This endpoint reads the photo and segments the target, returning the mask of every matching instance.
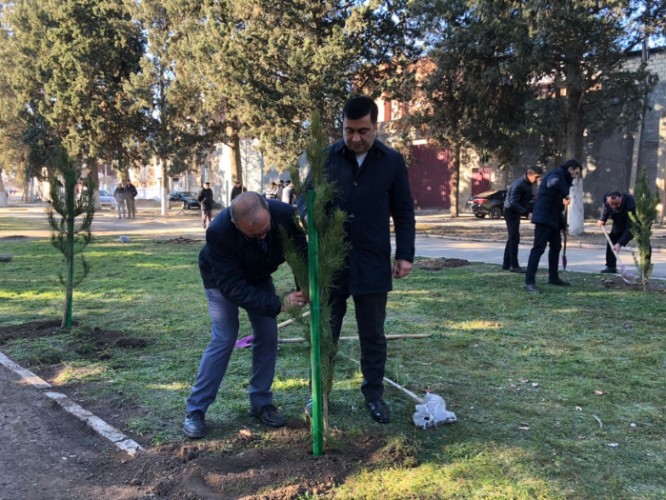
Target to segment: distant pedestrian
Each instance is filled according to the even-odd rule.
[[[275,181],[271,181],[269,187],[266,192],[266,198],[269,199],[278,199],[279,188],[277,183]]]
[[[286,180],[284,189],[282,192],[281,201],[290,205],[293,205],[295,197],[294,187],[290,180]]]
[[[204,187],[199,193],[197,197],[197,201],[199,201],[201,209],[201,222],[204,229],[210,224],[212,216],[212,210],[214,202],[213,193],[209,182],[205,182]]]
[[[136,188],[128,178],[125,182],[124,190],[125,200],[127,208],[127,218],[133,219],[136,217],[135,198],[138,194]]]
[[[236,197],[242,193],[247,191],[247,190],[240,181],[235,181],[231,192],[230,199],[233,201]]]
[[[116,201],[118,219],[127,218],[126,204],[125,189],[122,183],[119,183],[113,195]]]
[[[559,167],[547,173],[540,184],[531,221],[535,224],[534,239],[534,244],[529,257],[524,288],[530,293],[539,293],[535,281],[539,261],[547,245],[549,246],[548,262],[549,284],[568,287],[569,283],[561,279],[558,272],[560,250],[562,246],[561,241],[561,231],[566,229],[566,222],[563,211],[570,203],[569,192],[574,179],[580,177],[582,173],[582,167],[576,160],[570,159]]]
[[[504,205],[504,209],[503,213],[508,233],[508,238],[505,249],[503,261],[502,269],[517,273],[524,273],[518,262],[518,251],[520,240],[520,218],[524,216],[531,220],[532,213],[534,205],[534,199],[533,184],[540,180],[543,173],[542,167],[535,166],[527,169],[526,173],[521,177],[513,182],[508,191]]]
[[[613,191],[603,195],[603,205],[600,218],[597,222],[597,226],[601,227],[605,226],[609,217],[613,222],[609,236],[613,246],[612,248],[606,241],[606,266],[600,273],[617,273],[617,261],[616,254],[633,239],[633,235],[631,231],[631,221],[630,214],[635,214],[636,207],[635,198],[630,194],[617,191]]]

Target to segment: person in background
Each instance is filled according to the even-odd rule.
[[[133,219],[136,217],[135,198],[138,194],[136,188],[128,178],[125,182],[124,190],[125,200],[127,208],[127,218]]]
[[[266,192],[266,198],[269,199],[278,199],[278,192],[279,190],[278,185],[275,181],[271,181],[271,182]]]
[[[600,273],[617,273],[617,261],[616,254],[633,239],[633,235],[631,231],[631,219],[629,214],[635,214],[636,205],[634,197],[630,194],[617,191],[613,191],[603,195],[603,204],[600,217],[597,222],[597,226],[601,227],[605,226],[609,218],[614,222],[609,235],[613,248],[606,240],[606,266]]]
[[[277,196],[276,198],[280,200],[282,199],[282,195],[285,185],[285,184],[284,180],[280,179],[278,183],[278,189]]]
[[[197,196],[197,201],[199,201],[201,210],[201,220],[202,226],[205,230],[211,221],[212,215],[212,210],[214,202],[212,189],[210,187],[210,182],[205,182],[204,186]]]
[[[509,189],[505,200],[503,213],[508,233],[508,238],[505,249],[503,261],[502,269],[517,273],[524,273],[518,262],[518,251],[520,240],[520,218],[525,216],[530,220],[533,207],[533,185],[541,179],[543,172],[541,167],[535,166],[527,169],[526,173],[521,177],[513,182]]]
[[[558,271],[560,250],[562,246],[561,239],[561,231],[566,229],[566,222],[563,211],[570,203],[569,192],[574,179],[580,177],[582,173],[582,167],[575,159],[569,159],[559,167],[547,173],[541,182],[538,190],[531,222],[535,224],[533,247],[530,253],[525,278],[525,290],[532,293],[539,293],[535,280],[539,261],[547,245],[549,246],[548,262],[549,284],[559,286],[568,286],[569,283],[561,279]]]
[[[126,194],[125,189],[122,183],[119,183],[114,192],[114,197],[116,201],[117,209],[118,219],[127,218],[126,203]]]
[[[247,191],[247,190],[240,181],[236,180],[234,183],[234,187],[232,189],[230,197],[231,201],[233,201],[236,197],[242,193]]]
[[[281,201],[290,205],[293,205],[295,197],[294,187],[290,180],[285,181],[285,185],[284,189],[282,193]]]
[[[363,375],[361,390],[371,417],[378,423],[390,422],[390,410],[383,397],[384,388],[383,383],[387,358],[387,344],[384,328],[388,293],[392,288],[392,278],[404,278],[411,272],[415,249],[415,217],[407,169],[402,155],[377,140],[378,107],[372,99],[366,96],[358,96],[347,101],[342,111],[343,125],[343,139],[328,148],[328,155],[323,174],[339,188],[330,206],[343,210],[348,216],[345,226],[345,237],[350,246],[344,266],[336,276],[330,295],[332,337],[338,343],[349,296],[353,298],[361,352],[361,371]],[[302,192],[297,201],[301,217],[306,221],[306,204]],[[395,261],[391,262],[391,218],[393,222],[395,235]],[[311,414],[311,402],[305,408],[306,414]],[[305,181],[306,190],[313,180],[309,177]]]
[[[253,330],[252,355],[252,374],[249,384],[250,415],[271,427],[280,427],[287,422],[280,410],[273,405],[272,383],[274,378],[277,349],[277,315],[288,308],[302,308],[309,301],[302,291],[288,292],[282,302],[275,289],[271,276],[285,260],[281,229],[291,238],[303,256],[307,258],[307,242],[302,228],[295,223],[294,208],[277,201],[266,200],[256,192],[246,192],[237,196],[232,203],[215,218],[206,231],[206,243],[199,255],[199,267],[208,303],[209,314],[212,322],[211,340],[204,352],[196,379],[187,401],[183,432],[188,438],[202,438],[205,433],[205,415],[209,407],[215,400],[236,343],[239,332],[239,310],[245,309]]]

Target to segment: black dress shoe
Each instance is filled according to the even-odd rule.
[[[370,415],[376,422],[381,423],[388,423],[390,420],[390,412],[389,408],[386,404],[382,399],[379,399],[374,401],[366,401],[366,405],[370,411]]]
[[[617,273],[617,269],[613,267],[605,267],[604,269],[599,272],[604,273],[611,274],[615,274]]]
[[[185,435],[189,438],[195,439],[202,438],[205,433],[205,418],[203,412],[197,410],[187,414],[183,426],[183,431]]]
[[[518,266],[514,266],[509,269],[510,272],[517,273],[525,274],[526,272],[522,267]]]
[[[508,270],[511,268],[508,266],[504,266],[504,265],[500,268],[503,270]]]
[[[569,282],[565,281],[558,277],[557,279],[553,280],[549,280],[548,283],[552,285],[561,286],[569,286],[570,284]]]
[[[247,414],[258,418],[266,425],[273,427],[280,427],[285,425],[286,419],[280,410],[271,404],[270,404],[259,407],[251,407]]]
[[[531,293],[539,293],[539,289],[537,288],[535,284],[525,284],[524,287],[525,290]]]

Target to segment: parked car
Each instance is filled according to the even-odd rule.
[[[486,191],[479,194],[470,196],[467,201],[466,206],[467,210],[473,213],[478,218],[483,218],[488,215],[493,219],[498,219],[503,216],[503,208],[507,193],[507,190],[492,190],[490,191]]]
[[[100,189],[99,194],[100,206],[102,207],[107,206],[111,208],[111,209],[115,209],[117,204],[115,199],[113,195],[104,189]]]
[[[183,209],[199,209],[200,205],[196,198],[197,194],[193,192],[183,191],[175,191],[168,194],[168,198],[169,202],[183,202]]]

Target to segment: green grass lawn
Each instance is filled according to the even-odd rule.
[[[341,358],[337,363],[330,422],[337,435],[383,433],[412,459],[364,468],[335,490],[340,498],[666,498],[666,429],[664,417],[666,395],[665,328],[665,294],[603,288],[599,276],[567,273],[571,288],[544,286],[538,296],[522,292],[522,276],[500,271],[498,266],[474,264],[440,271],[416,270],[408,279],[397,281],[389,300],[386,325],[387,334],[431,333],[430,339],[390,341],[387,376],[417,393],[429,390],[444,397],[459,422],[424,432],[410,423],[415,404],[393,388],[386,391],[393,414],[392,424],[379,427],[365,414],[359,389],[361,378],[357,364]],[[124,245],[112,237],[95,239],[85,253],[92,272],[75,292],[74,317],[79,324],[72,332],[39,339],[7,341],[0,349],[17,362],[37,371],[56,364],[58,385],[75,388],[90,402],[135,409],[124,430],[150,444],[179,441],[184,405],[209,335],[209,318],[197,266],[198,244],[172,244],[137,238]],[[0,253],[13,253],[13,261],[0,264],[0,327],[37,320],[61,318],[63,295],[56,278],[61,257],[46,240],[0,241]],[[218,399],[206,416],[215,424],[211,440],[235,431],[245,418],[250,352],[236,351]],[[276,401],[290,417],[298,416],[308,395],[309,347],[301,344],[281,344],[275,385]],[[105,348],[105,353],[80,348],[92,339],[96,328],[148,341],[144,349]],[[277,288],[285,293],[293,285],[288,267],[276,274]],[[343,341],[343,353],[358,360],[357,341]],[[349,311],[342,335],[355,335],[353,311]],[[301,337],[300,326],[285,327],[280,337]],[[242,315],[242,336],[250,334],[246,316]],[[270,447],[270,433],[263,437]]]

